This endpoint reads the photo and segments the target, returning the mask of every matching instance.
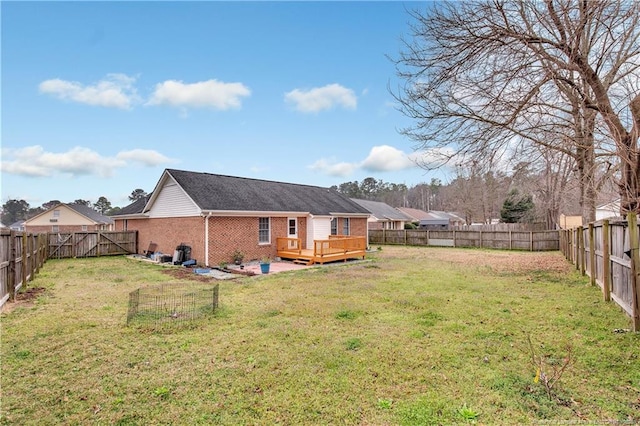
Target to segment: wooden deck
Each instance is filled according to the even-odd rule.
[[[282,258],[292,260],[296,263],[308,265],[313,264],[322,264],[330,262],[343,261],[350,259],[364,259],[366,252],[366,237],[338,236],[323,240],[314,240],[313,249],[302,249],[301,239],[297,238],[277,238],[277,255]]]

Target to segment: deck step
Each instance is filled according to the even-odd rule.
[[[298,258],[293,260],[293,263],[298,264],[305,265],[309,265],[313,262],[312,261],[311,259],[302,259]]]

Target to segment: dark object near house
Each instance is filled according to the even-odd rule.
[[[156,243],[150,242],[148,249],[144,252],[144,253],[147,258],[151,258],[151,257],[156,251],[158,246]]]
[[[197,262],[196,261],[195,259],[191,259],[182,263],[182,266],[188,267],[189,266],[195,266]]]
[[[183,242],[181,245],[177,246],[174,253],[173,260],[174,265],[179,265],[190,260],[191,260],[191,247],[186,245]]]

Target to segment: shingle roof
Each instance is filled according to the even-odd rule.
[[[132,203],[119,210],[117,214],[113,215],[116,216],[127,215],[138,214],[142,213],[147,202],[151,194],[150,194],[145,197],[140,198],[136,200]]]
[[[329,215],[334,213],[361,214],[365,215],[369,213],[366,209],[334,190],[322,187],[262,180],[204,173],[168,169],[166,170],[202,210],[207,211],[221,210],[226,211],[304,212],[308,212],[315,215]]]
[[[402,221],[410,221],[412,218],[383,202],[374,201],[368,200],[356,199],[352,198],[352,200],[366,209],[374,216],[379,219],[384,219]]]
[[[77,204],[66,204],[69,208],[99,224],[112,224],[114,220],[109,217],[105,216],[93,209],[85,205]]]
[[[418,220],[428,219],[429,217],[428,213],[422,210],[418,209],[402,207],[399,207],[398,210],[399,210],[405,214],[412,218],[412,220]]]

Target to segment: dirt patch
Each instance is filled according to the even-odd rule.
[[[169,275],[177,279],[205,282],[210,282],[215,281],[215,278],[194,273],[193,269],[186,268],[171,268],[163,269],[162,273]]]
[[[19,307],[30,307],[34,305],[36,299],[41,295],[46,292],[46,289],[42,287],[30,287],[23,291],[20,291],[16,294],[15,301],[8,300],[1,308],[1,312],[4,314],[10,313],[14,310]]]
[[[549,272],[556,272],[563,273],[568,272],[574,267],[558,252],[494,251],[489,250],[409,247],[397,246],[385,246],[383,250],[394,257],[401,257],[414,259],[427,258],[436,259],[446,262],[467,267],[485,267],[500,273],[526,274],[530,272],[543,270]]]

